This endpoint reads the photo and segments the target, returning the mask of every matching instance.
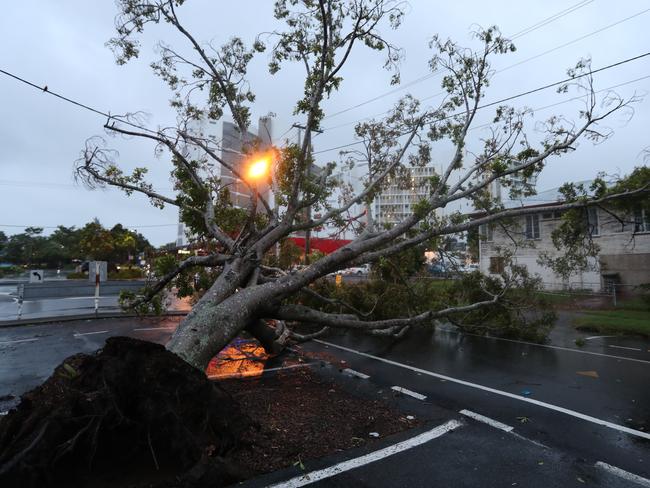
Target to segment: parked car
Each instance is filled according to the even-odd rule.
[[[361,265],[363,266],[353,267],[347,268],[340,271],[340,274],[347,275],[354,275],[358,276],[367,275],[369,272],[369,266],[367,265]]]
[[[446,265],[442,262],[439,262],[428,265],[428,271],[432,276],[437,277],[445,277],[448,275],[449,271]]]
[[[465,274],[466,273],[471,273],[477,271],[479,271],[479,265],[473,263],[471,264],[464,265],[459,268],[460,272]]]

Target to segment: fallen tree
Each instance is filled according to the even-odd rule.
[[[109,42],[121,64],[139,56],[138,35],[150,24],[163,23],[180,35],[190,49],[182,51],[160,43],[161,58],[152,65],[155,73],[170,86],[180,122],[177,126],[153,130],[140,126],[132,116],[111,116],[104,126],[108,133],[148,140],[170,158],[178,196],[164,196],[145,181],[146,167],[126,175],[96,138],[88,141],[77,167],[77,176],[92,187],[108,185],[147,196],[155,206],[177,205],[185,222],[212,252],[203,258],[192,257],[169,268],[160,282],[139,298],[130,299],[131,306],[141,306],[174,281],[187,284],[187,271],[209,265],[209,283],[200,299],[179,326],[167,347],[201,371],[212,357],[243,331],[248,331],[271,350],[277,350],[292,337],[291,323],[359,329],[394,335],[437,318],[469,312],[494,304],[503,295],[485,288],[481,297],[470,303],[381,320],[368,320],[361,311],[348,308],[336,314],[286,301],[326,275],[346,267],[376,262],[424,243],[436,243],[484,224],[493,224],[547,211],[546,207],[505,209],[488,189],[497,180],[515,195],[533,195],[534,187],[514,184],[542,171],[547,161],[574,150],[579,140],[601,141],[612,134],[600,124],[610,115],[629,109],[635,98],[623,99],[610,93],[598,100],[589,63],[580,61],[557,91],[583,90],[586,106],[575,123],[554,116],[546,120],[535,144],[526,132],[532,111],[499,104],[482,104],[493,73],[489,59],[515,50],[514,45],[493,27],[474,33],[480,48],[475,51],[433,37],[430,69],[441,74],[445,100],[435,109],[424,110],[416,99],[406,95],[385,118],[359,123],[355,129],[359,149],[345,151],[340,161],[331,161],[317,177],[311,170],[313,164],[312,137],[324,118],[323,101],[343,88],[342,69],[350,61],[352,52],[362,46],[386,53],[385,65],[398,81],[400,52],[380,30],[385,27],[398,28],[404,12],[402,3],[389,0],[326,0],[298,2],[276,1],[274,15],[287,26],[248,47],[237,37],[219,48],[199,42],[185,26],[180,12],[182,0],[120,0],[116,37]],[[228,113],[242,134],[246,134],[254,96],[246,76],[250,59],[269,49],[271,74],[288,62],[299,62],[305,69],[304,93],[295,106],[296,114],[305,117],[303,142],[273,148],[273,170],[262,176],[274,197],[270,203],[259,189],[261,182],[244,174],[220,153],[218,143],[190,130],[192,119],[218,120]],[[365,218],[352,242],[298,271],[284,273],[264,261],[287,236],[325,226],[350,225],[349,212],[356,206],[365,206]],[[452,159],[430,179],[428,196],[415,204],[413,213],[388,229],[376,223],[370,204],[389,181],[401,180],[407,185],[411,169],[431,164],[431,145],[445,140],[454,147]],[[552,210],[578,209],[648,195],[647,175],[630,186],[618,185],[615,192],[603,190],[588,196],[577,194]],[[362,190],[345,194],[335,206],[329,198],[340,182],[334,174],[361,162],[369,166]],[[234,208],[214,168],[231,172],[251,194],[246,208]],[[494,109],[494,116],[480,145],[480,152],[467,151],[469,134],[480,110]],[[485,213],[473,220],[457,212],[442,216],[439,211],[466,200]],[[515,272],[503,273],[504,290],[523,278]],[[255,156],[256,141],[244,146],[243,158]],[[202,156],[190,160],[188,147]]]

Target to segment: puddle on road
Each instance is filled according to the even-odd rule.
[[[222,379],[252,377],[261,376],[265,370],[273,369],[274,370],[303,364],[303,359],[290,353],[277,356],[272,356],[266,353],[264,348],[256,340],[239,338],[235,340],[211,360],[206,370],[206,375],[211,379]]]
[[[206,370],[206,375],[211,379],[219,379],[243,377],[260,376],[264,369],[269,356],[261,345],[255,341],[242,339],[237,339],[215,357],[211,360]]]

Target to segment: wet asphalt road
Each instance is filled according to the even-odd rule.
[[[89,353],[101,348],[108,337],[121,335],[133,337],[162,344],[166,344],[180,319],[175,317],[156,319],[97,319],[26,326],[0,328],[0,398],[9,395],[14,397],[0,402],[0,411],[6,410],[18,401],[19,395],[37,386],[49,377],[55,367],[65,358],[75,353]]]
[[[379,387],[399,386],[426,396],[422,402],[454,412],[467,409],[514,428],[513,433],[527,439],[522,448],[521,439],[491,431],[492,444],[478,436],[463,447],[462,443],[448,451],[448,436],[412,450],[410,460],[420,455],[449,463],[459,478],[455,482],[437,468],[423,469],[430,484],[409,480],[411,471],[398,456],[385,461],[383,469],[366,467],[318,484],[324,486],[344,486],[354,478],[360,486],[438,486],[470,486],[487,475],[485,486],[511,486],[510,480],[517,486],[585,486],[578,478],[589,481],[588,486],[619,486],[600,470],[590,470],[599,461],[650,479],[650,440],[591,422],[546,406],[555,406],[633,429],[647,436],[650,431],[650,356],[646,342],[615,338],[594,339],[587,350],[547,347],[464,335],[451,331],[421,332],[397,343],[368,337],[354,337],[348,334],[326,339],[329,343],[451,378],[443,379],[323,344],[313,343],[302,345],[303,352],[326,352],[345,362],[340,364],[368,375]],[[543,473],[547,462],[540,458],[541,464],[530,463],[528,448],[537,456],[558,456],[563,462],[554,462],[556,479]],[[618,340],[637,350],[611,348]],[[385,476],[393,476],[401,484],[390,484]],[[520,398],[538,400],[541,405],[524,402]],[[487,442],[489,453],[476,447]],[[488,389],[513,395],[511,397],[493,392]],[[626,481],[622,486],[638,486]],[[383,483],[377,469],[385,475]],[[457,438],[461,430],[449,436]],[[475,461],[464,459],[469,454]]]
[[[336,366],[352,368],[371,377],[366,381],[379,391],[390,391],[391,386],[400,386],[426,396],[425,400],[405,399],[435,426],[451,419],[462,419],[462,428],[408,451],[318,482],[321,486],[639,486],[594,467],[596,462],[603,462],[650,479],[650,440],[591,422],[544,406],[548,404],[642,432],[650,432],[650,346],[647,342],[627,338],[591,337],[584,349],[570,348],[570,337],[556,332],[556,346],[543,346],[464,335],[451,331],[440,330],[435,332],[420,331],[397,343],[375,338],[342,335],[330,337],[326,341],[354,350],[348,351],[314,342],[300,346],[302,354],[325,353]],[[71,322],[0,329],[0,395],[18,395],[40,384],[63,358],[77,352],[91,352],[102,346],[106,338],[113,335],[127,335],[161,343],[168,340],[180,319],[171,318],[159,320],[111,319]],[[397,364],[410,366],[523,398],[538,400],[544,405],[536,405],[471,386],[412,371]],[[506,433],[457,414],[462,409],[471,410],[515,428],[512,433]],[[366,353],[395,362],[390,364],[354,352]],[[296,473],[278,473],[272,481],[289,478]],[[0,411],[10,407],[15,399],[0,402]],[[336,463],[338,458],[322,462]]]

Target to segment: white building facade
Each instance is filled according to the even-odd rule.
[[[562,212],[552,211],[521,216],[506,228],[500,225],[484,226],[480,230],[479,249],[480,269],[482,273],[490,275],[500,274],[505,264],[504,251],[512,254],[513,263],[525,266],[530,273],[540,277],[545,288],[553,290],[570,289],[587,289],[595,291],[610,291],[613,283],[621,286],[623,291],[630,291],[636,286],[650,282],[650,216],[640,207],[622,222],[605,209],[591,208],[585,212],[585,220],[594,243],[599,249],[597,256],[591,260],[587,269],[565,278],[558,276],[549,268],[539,263],[540,255],[545,252],[551,257],[559,257],[563,251],[556,249],[552,241],[552,232],[560,225]],[[530,201],[506,202],[505,207],[531,207],[561,203],[556,199],[545,204],[538,201],[552,194],[557,195],[557,190],[533,196]]]

